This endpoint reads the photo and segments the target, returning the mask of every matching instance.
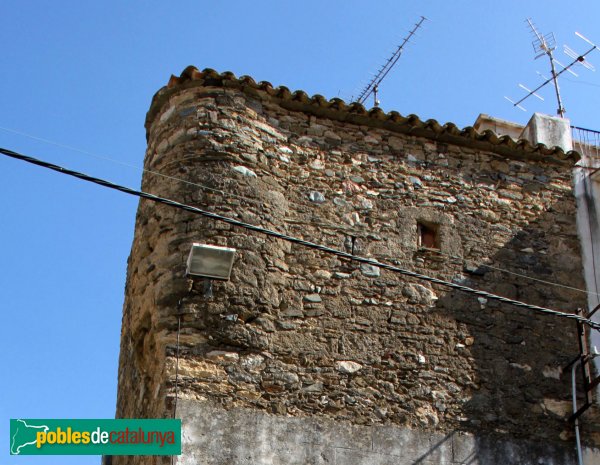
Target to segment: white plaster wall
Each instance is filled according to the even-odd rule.
[[[177,404],[177,417],[182,418],[182,455],[176,458],[176,464],[183,465],[440,465],[576,465],[576,454],[573,442],[559,443],[533,442],[453,431],[444,433],[411,429],[394,425],[359,426],[322,417],[292,417],[239,408],[226,410],[206,402],[183,399]],[[584,449],[585,465],[600,465],[600,454],[597,450]]]
[[[588,311],[600,304],[600,182],[600,172],[595,172],[595,166],[600,166],[598,161],[583,157],[574,170],[574,189],[577,202],[577,224],[581,245],[585,279],[588,292]],[[596,346],[600,351],[600,332],[591,330],[591,347]],[[595,314],[592,320],[600,322],[600,311]],[[596,360],[596,369],[600,367],[598,358]]]

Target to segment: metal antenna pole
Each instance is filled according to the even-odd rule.
[[[560,90],[558,82],[556,70],[553,57],[552,52],[547,52],[550,58],[552,78],[554,83],[555,91],[558,104],[557,114],[562,118],[564,118],[565,109],[562,104],[562,98],[561,100]]]
[[[558,77],[566,71],[578,77],[571,69],[575,64],[580,64],[589,69],[594,70],[593,66],[586,61],[585,57],[590,53],[598,48],[597,46],[579,33],[575,32],[577,36],[591,45],[592,47],[584,53],[580,55],[565,45],[565,53],[574,60],[566,66],[563,65],[555,58],[553,53],[556,48],[556,42],[552,33],[542,35],[536,28],[531,19],[527,18],[526,20],[535,38],[532,43],[535,53],[537,53],[536,59],[542,56],[547,55],[550,61],[551,69],[551,77],[546,79],[543,83],[534,89],[530,90],[521,84],[518,85],[529,93],[515,103],[510,98],[504,97],[516,107],[526,111],[520,104],[529,97],[533,95],[541,100],[545,100],[536,92],[552,81],[554,87],[558,105],[557,114],[563,119],[566,111],[563,105],[559,86]],[[557,72],[555,64],[559,64],[563,69]]]
[[[555,89],[556,96],[558,104],[557,114],[562,118],[564,117],[565,110],[562,104],[562,100],[560,94],[560,90],[558,82],[557,75],[553,53],[556,47],[556,44],[553,33],[548,34],[544,36],[538,31],[530,18],[527,18],[527,22],[533,34],[536,38],[532,44],[535,52],[543,52],[535,58],[538,59],[544,52],[548,57],[550,62],[552,79]]]
[[[380,103],[377,97],[379,89],[379,86],[383,80],[394,66],[400,57],[406,44],[408,43],[410,38],[414,35],[417,30],[427,18],[421,15],[421,18],[408,35],[398,47],[392,55],[378,71],[377,73],[362,91],[357,100],[359,103],[363,104],[371,94],[374,94],[374,106],[378,107]]]
[[[558,82],[553,52],[555,49],[555,41],[552,32],[545,37],[540,33],[537,30],[531,19],[527,18],[526,20],[536,39],[532,44],[534,48],[534,51],[545,53],[549,58],[551,66],[551,73],[552,79],[555,89],[556,96],[558,104],[558,108],[557,113],[561,118],[564,117],[565,110],[562,104],[562,100],[560,94],[560,90]],[[539,54],[536,59],[540,56]]]

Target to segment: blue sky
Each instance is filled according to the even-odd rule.
[[[101,2],[4,0],[0,6],[1,79],[0,145],[136,188],[140,185],[141,171],[124,165],[141,167],[145,149],[144,117],[154,93],[188,65],[228,71],[315,94],[349,100],[388,57],[422,14],[429,18],[381,87],[382,108],[464,126],[472,125],[480,112],[525,124],[534,110],[554,114],[556,106],[550,86],[541,91],[546,101],[528,100],[525,112],[512,108],[503,96],[522,97],[518,82],[532,88],[541,82],[536,72],[549,73],[546,59],[533,60],[532,39],[524,21],[531,16],[544,34],[553,31],[558,42],[582,52],[590,47],[574,35],[575,30],[600,43],[600,3],[591,0],[465,1],[310,1],[298,2],[278,1],[108,1]],[[137,199],[17,161],[0,157],[0,254],[0,349],[4,362],[0,400],[0,454],[2,464],[99,464],[98,457],[9,457],[8,418],[111,418],[115,411],[120,326],[127,257],[131,246]],[[600,75],[582,69],[578,79],[569,75],[561,84],[567,115],[574,125],[600,130],[597,111],[600,106]],[[600,52],[594,52],[589,60],[600,67]],[[560,51],[558,60],[569,61]]]

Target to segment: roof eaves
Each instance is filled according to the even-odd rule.
[[[548,147],[543,144],[533,145],[523,138],[516,141],[508,136],[499,136],[489,129],[480,133],[470,126],[460,129],[454,124],[449,122],[442,125],[434,119],[423,121],[416,115],[403,116],[396,111],[384,112],[379,106],[368,110],[358,102],[347,103],[339,98],[327,99],[321,95],[310,96],[301,90],[292,92],[285,86],[274,87],[270,82],[264,81],[256,82],[251,76],[242,76],[238,78],[231,72],[220,73],[210,68],[199,71],[195,66],[187,66],[179,77],[172,75],[167,85],[158,91],[153,98],[146,120],[146,127],[148,128],[162,104],[172,93],[183,88],[202,86],[211,87],[236,88],[246,93],[260,98],[266,94],[272,98],[277,99],[280,107],[294,111],[298,111],[345,122],[383,128],[395,132],[425,137],[434,140],[490,151],[511,158],[524,158],[550,161],[562,164],[575,164],[580,158],[579,152],[573,151],[566,152],[560,147]]]

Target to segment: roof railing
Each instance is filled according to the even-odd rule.
[[[584,156],[592,158],[600,158],[600,131],[575,126],[571,126],[573,144],[573,148],[579,152]]]

